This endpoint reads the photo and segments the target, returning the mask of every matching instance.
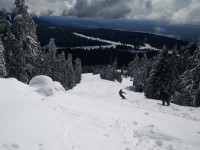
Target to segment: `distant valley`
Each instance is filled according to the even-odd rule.
[[[164,45],[169,49],[173,49],[177,44],[177,48],[183,51],[189,49],[192,54],[196,47],[195,42],[193,42],[173,37],[166,36],[159,34],[155,34],[146,32],[137,32],[115,29],[117,25],[120,25],[116,23],[113,27],[113,29],[110,29],[114,23],[113,21],[105,23],[100,22],[102,21],[78,20],[73,19],[62,21],[62,19],[55,22],[56,19],[52,18],[48,20],[42,17],[43,18],[35,18],[35,22],[38,24],[37,31],[38,38],[43,49],[48,45],[50,38],[54,38],[59,54],[63,51],[67,54],[67,53],[71,53],[73,55],[73,59],[80,58],[84,66],[105,65],[111,63],[117,58],[119,67],[127,66],[129,62],[133,60],[136,54],[140,57],[143,57],[144,53],[150,58],[157,54],[162,49]],[[142,27],[148,26],[147,31],[153,25],[149,23]],[[135,26],[134,24],[129,24],[128,27]],[[125,24],[121,23],[124,28],[127,23],[126,21]],[[139,27],[138,23],[135,25]],[[100,27],[93,27],[98,26]]]
[[[150,33],[167,36],[169,37],[173,37],[177,39],[185,40],[191,42],[197,42],[198,38],[200,38],[200,26],[198,25],[174,25],[167,23],[169,22],[153,21],[149,21],[125,20],[121,19],[121,20],[117,19],[119,20],[92,19],[79,19],[63,17],[39,17],[41,18],[34,17],[34,19],[38,24],[60,26],[64,26],[76,28],[92,29],[97,28],[111,29],[127,31],[138,32]]]

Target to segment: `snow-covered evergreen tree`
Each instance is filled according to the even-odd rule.
[[[50,77],[51,77],[54,81],[56,77],[54,76],[56,76],[55,73],[58,68],[56,68],[57,66],[56,67],[57,59],[56,55],[57,53],[57,49],[55,44],[55,40],[52,38],[51,38],[48,45],[48,51],[45,57],[45,74]]]
[[[81,82],[81,70],[82,72],[81,67],[82,64],[80,59],[78,57],[75,61],[74,72],[75,70],[75,83],[77,84]]]
[[[200,43],[197,44],[197,49],[194,54],[194,55],[189,59],[194,61],[192,63],[194,67],[191,69],[187,70],[183,73],[184,74],[179,76],[179,79],[177,83],[177,87],[175,91],[175,93],[172,100],[174,101],[172,102],[179,104],[179,105],[194,106],[200,106],[200,96],[199,92],[200,86],[200,54],[200,49],[199,47]]]
[[[1,37],[0,39],[0,77],[4,77],[8,74],[7,73],[5,65],[5,57],[4,53],[5,53],[3,44],[1,40]]]
[[[118,72],[117,69],[117,60],[115,60],[112,65],[108,65],[101,68],[100,75],[101,79],[103,79],[113,81],[118,80],[116,81],[120,82],[122,81],[121,72]]]
[[[128,65],[128,72],[131,78],[133,78],[137,75],[139,62],[140,62],[140,59],[136,53],[135,59],[134,57],[134,61],[130,62]]]
[[[1,36],[4,36],[7,32],[11,30],[11,27],[12,25],[10,21],[11,21],[11,17],[9,13],[4,9],[3,9],[1,14],[0,17],[0,30]]]
[[[197,45],[197,48],[195,52],[194,51],[193,62],[192,64],[194,68],[196,66],[199,64],[200,58],[200,41]]]
[[[171,68],[171,82],[170,80],[171,86],[171,92],[169,93],[171,98],[172,94],[173,96],[176,86],[179,76],[182,72],[181,61],[181,57],[178,52],[177,47],[177,46],[176,44],[173,50],[169,59],[169,63]]]
[[[183,74],[185,70],[188,70],[192,68],[192,62],[190,53],[188,49],[186,49],[183,54],[181,58],[180,67],[180,71],[179,69],[181,75],[182,74]]]
[[[10,31],[6,33],[6,34],[3,38],[3,40],[5,51],[6,67],[8,76],[10,77],[14,77],[20,80],[20,75],[22,71],[21,67],[22,67],[21,61],[23,60],[23,56],[22,59],[20,53],[22,52],[22,48],[20,44],[15,37],[15,35]]]
[[[28,76],[28,78],[32,78],[33,76],[33,72],[35,72],[35,74],[39,74],[38,73],[34,71],[39,69],[34,68],[39,65],[36,64],[39,56],[40,46],[37,38],[36,31],[36,25],[33,20],[29,14],[27,10],[29,8],[25,5],[25,1],[23,0],[15,0],[16,10],[16,15],[13,22],[13,32],[20,46],[18,50],[20,57],[24,59],[21,65],[23,67],[22,70],[22,74],[20,75],[23,79],[24,77],[22,76]]]
[[[146,97],[156,99],[167,100],[165,99],[169,100],[170,98],[172,87],[172,83],[171,85],[172,78],[173,78],[171,73],[172,71],[171,66],[169,62],[169,57],[168,50],[164,47],[162,52],[160,53],[159,58],[153,65],[151,71],[150,71],[148,79],[147,79],[144,92]]]
[[[67,82],[69,83],[67,84],[69,89],[72,89],[75,85],[75,74],[73,65],[72,60],[72,56],[69,52],[68,54],[67,61],[66,68],[67,66],[67,72],[66,70],[68,78],[68,80]]]
[[[135,67],[135,69],[133,69],[134,78],[133,81],[133,87],[134,91],[139,92],[143,92],[146,81],[148,74],[148,67],[150,64],[150,62],[147,57],[145,53],[144,56],[139,63],[138,59],[137,57],[135,62],[134,60],[135,63],[133,67]],[[138,63],[138,66],[135,65]]]
[[[70,89],[74,87],[76,83],[79,83],[81,79],[81,63],[80,59],[76,59],[76,82],[75,81],[75,76],[74,67],[72,61],[72,57],[70,53],[66,62],[64,54],[58,55],[57,57],[57,50],[54,39],[50,39],[48,47],[48,52],[42,52],[38,40],[36,33],[36,25],[31,17],[28,12],[28,8],[25,4],[25,0],[15,0],[14,4],[15,4],[16,8],[15,9],[16,15],[12,21],[11,17],[4,9],[0,17],[0,35],[2,38],[2,42],[0,42],[0,72],[3,72],[1,76],[5,76],[5,75],[16,78],[23,82],[28,83],[33,76],[43,74],[49,76],[54,80],[62,82],[66,89]]]
[[[29,50],[30,54],[31,55],[36,57],[40,48],[38,40],[36,33],[36,25],[30,15],[27,10],[28,10],[28,8],[25,4],[25,0],[15,0],[16,10],[17,16],[15,17],[19,18],[18,17],[20,18],[20,22],[25,28],[23,30],[24,36],[25,36],[23,40],[25,40],[29,42],[30,40],[30,43],[26,43],[30,46],[31,46],[32,50],[30,52]]]
[[[60,82],[66,90],[71,89],[78,83],[80,83],[81,77],[81,61],[82,60],[78,59],[75,61],[76,65],[74,68],[72,61],[72,55],[70,54],[69,53],[66,61],[65,57],[65,53],[63,51],[61,54],[57,54],[57,48],[55,44],[55,41],[52,37],[49,42],[46,54],[45,53],[43,59],[42,63],[43,62],[41,66],[42,70],[41,72],[45,75],[49,76],[50,77],[54,80]]]
[[[115,79],[115,71],[116,71],[114,67],[112,65],[108,65],[106,71],[107,69],[106,74],[107,72],[106,78],[107,80],[114,81]]]
[[[60,65],[61,63],[60,70],[61,71],[60,78],[60,82],[66,90],[69,89],[68,81],[69,81],[68,73],[67,64],[65,57],[65,53],[63,51],[60,56]]]

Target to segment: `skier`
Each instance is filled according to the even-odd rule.
[[[120,89],[119,94],[121,98],[122,96],[122,99],[126,99],[124,95],[121,94],[124,94],[122,93],[127,94],[121,90],[123,89]]]

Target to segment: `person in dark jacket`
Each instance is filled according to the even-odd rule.
[[[165,101],[167,104],[167,106],[170,106],[169,96],[166,92],[165,93],[163,89],[162,91],[161,89],[160,94],[162,97],[162,105],[165,106]]]
[[[119,94],[122,98],[122,99],[126,99],[124,95],[123,96],[123,92],[125,95],[126,93],[121,90],[123,89],[120,89]]]

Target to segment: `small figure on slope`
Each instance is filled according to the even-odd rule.
[[[168,94],[166,94],[166,91],[165,93],[162,89],[161,92],[159,93],[161,93],[163,97],[162,101],[162,105],[165,106],[165,101],[167,104],[167,106],[170,106],[170,103]]]
[[[120,89],[119,94],[121,98],[122,96],[122,99],[126,99],[124,95],[123,96],[123,92],[125,95],[126,93],[121,90],[123,89]]]

